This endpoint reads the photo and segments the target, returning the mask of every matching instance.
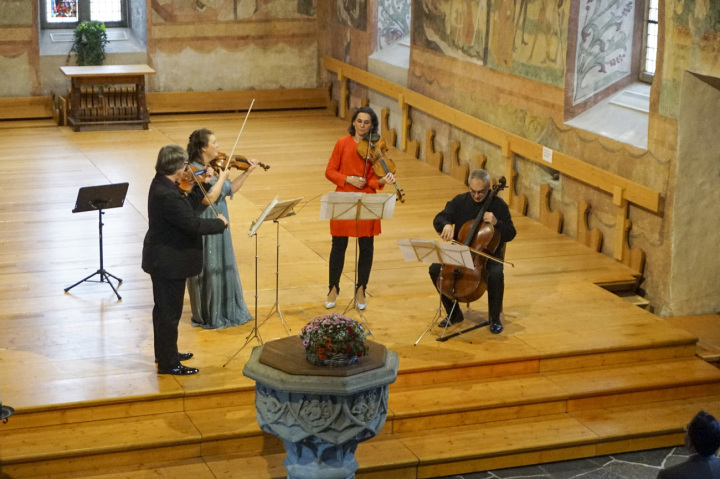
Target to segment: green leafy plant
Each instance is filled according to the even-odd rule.
[[[368,353],[368,346],[364,343],[367,333],[357,321],[339,314],[333,313],[315,318],[303,328],[299,336],[302,340],[302,344],[310,354],[321,360],[329,358],[337,354],[360,357]]]
[[[107,38],[106,28],[103,23],[94,21],[86,21],[79,24],[74,31],[74,41],[67,58],[68,63],[72,53],[76,53],[76,59],[77,65],[101,65],[105,58],[105,45],[109,42]]]

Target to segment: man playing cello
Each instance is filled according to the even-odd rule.
[[[504,245],[517,235],[508,206],[501,198],[488,194],[490,190],[490,176],[486,171],[478,169],[471,172],[468,179],[469,192],[458,195],[448,202],[443,210],[434,217],[433,226],[444,241],[458,240],[458,234],[462,226],[469,221],[474,221],[485,205],[488,196],[492,197],[484,214],[483,221],[492,225],[500,234],[500,241],[492,256],[502,260],[504,252]],[[503,330],[500,318],[502,308],[504,289],[504,278],[503,263],[487,259],[487,285],[490,331],[496,335]],[[464,318],[459,305],[454,305],[455,301],[441,294],[441,300],[448,316],[438,324],[443,327],[462,322]],[[430,276],[437,289],[437,281],[442,269],[442,264],[432,264],[429,269]]]

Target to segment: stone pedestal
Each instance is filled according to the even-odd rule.
[[[313,365],[306,360],[300,338],[292,336],[255,347],[243,371],[244,375],[256,381],[256,397],[257,421],[263,430],[283,439],[287,455],[285,461],[289,479],[353,479],[358,466],[354,453],[358,444],[375,436],[384,425],[387,413],[388,386],[397,378],[398,354],[368,340],[369,354],[350,366],[339,368],[330,368]]]

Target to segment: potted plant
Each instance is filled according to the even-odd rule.
[[[303,328],[299,336],[302,340],[302,344],[305,348],[307,360],[313,364],[332,367],[346,366],[355,363],[359,358],[368,353],[368,347],[365,341],[367,333],[357,321],[336,313],[332,313],[315,318]]]
[[[107,38],[106,27],[102,22],[92,21],[86,21],[79,24],[74,31],[74,42],[68,54],[67,61],[69,61],[70,55],[74,52],[76,55],[76,63],[81,66],[86,65],[101,65],[105,58],[105,45],[109,42]]]

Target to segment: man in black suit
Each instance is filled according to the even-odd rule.
[[[482,209],[487,208],[482,219],[493,226],[495,230],[500,232],[500,242],[493,254],[502,261],[504,254],[504,246],[517,235],[508,206],[501,198],[494,196],[487,206],[490,190],[490,175],[484,170],[479,169],[471,172],[468,181],[468,192],[456,196],[448,202],[443,210],[434,217],[433,226],[444,241],[458,240],[459,231],[467,221],[475,220]],[[503,329],[500,317],[502,310],[504,291],[504,275],[503,264],[492,260],[487,260],[486,265],[490,331],[494,334],[499,334]],[[440,328],[464,321],[464,317],[457,302],[442,294],[441,300],[448,316],[439,323]],[[437,289],[437,281],[443,266],[436,263],[430,266],[429,271],[430,276]]]
[[[180,361],[190,359],[193,353],[179,353],[177,348],[178,326],[182,313],[186,278],[200,274],[203,264],[203,252],[202,235],[222,233],[229,222],[223,215],[218,214],[217,218],[199,218],[194,211],[203,198],[203,193],[197,185],[185,196],[178,191],[178,182],[188,166],[188,156],[186,150],[178,145],[167,145],[160,150],[155,168],[156,174],[149,189],[148,208],[149,228],[144,240],[142,259],[142,269],[151,275],[154,299],[153,318],[155,358],[158,364],[158,373],[180,375],[195,374],[199,370],[181,365]]]
[[[658,479],[720,479],[720,460],[716,455],[720,445],[720,424],[715,417],[701,410],[691,421],[686,428],[685,444],[692,454],[686,461],[659,472]]]

